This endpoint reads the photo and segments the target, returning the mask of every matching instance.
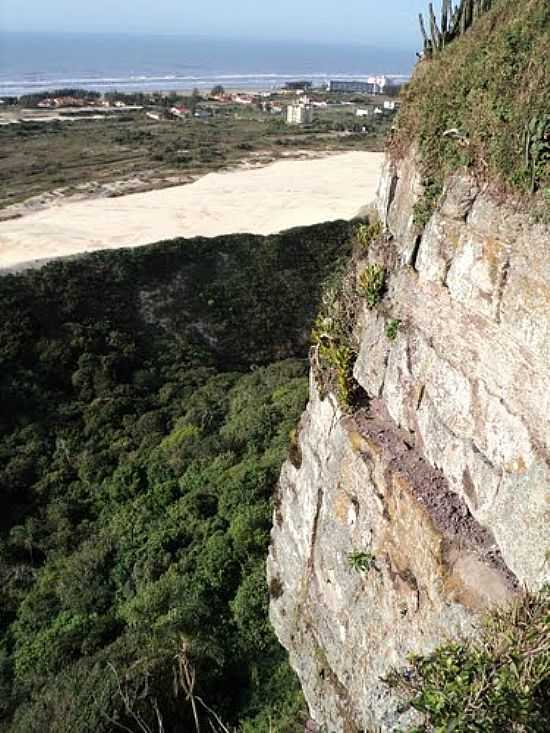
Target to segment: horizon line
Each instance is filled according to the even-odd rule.
[[[146,36],[151,37],[160,37],[183,38],[199,40],[262,43],[289,43],[301,45],[317,45],[339,47],[367,48],[372,51],[389,51],[399,53],[415,53],[415,46],[407,46],[384,46],[356,40],[338,42],[332,39],[310,38],[303,39],[290,37],[280,38],[225,35],[215,34],[209,35],[199,32],[191,33],[167,31],[129,30],[89,30],[17,29],[0,27],[0,34],[17,34],[54,35],[119,36],[132,37]]]

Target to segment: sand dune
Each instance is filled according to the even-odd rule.
[[[107,199],[98,199],[67,203],[0,223],[0,268],[12,268],[22,263],[108,248],[132,247],[180,236],[210,236],[240,232],[267,234],[300,225],[307,225],[340,218],[352,218],[360,208],[373,199],[383,158],[382,153],[348,152],[318,159],[301,161],[279,161],[263,168],[210,174],[189,185]]]

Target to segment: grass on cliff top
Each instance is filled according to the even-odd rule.
[[[449,45],[442,53],[418,65],[413,79],[404,93],[394,151],[399,155],[407,150],[411,141],[416,141],[422,159],[424,180],[432,189],[439,190],[446,175],[462,166],[470,167],[480,179],[495,182],[500,190],[530,194],[538,191],[540,199],[547,201],[550,191],[550,3],[546,0],[500,0],[488,14],[478,20],[472,29]]]
[[[526,593],[515,601],[509,608],[493,611],[488,617],[479,639],[472,642],[457,642],[445,644],[426,657],[414,656],[409,669],[391,674],[386,681],[406,694],[412,706],[426,716],[425,725],[414,729],[413,733],[429,731],[444,732],[501,732],[522,731],[532,733],[547,731],[550,718],[550,586],[535,594]]]

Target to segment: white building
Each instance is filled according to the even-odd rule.
[[[369,109],[363,108],[357,108],[356,111],[356,116],[359,117],[366,117],[370,116],[371,113]]]
[[[385,88],[387,85],[387,78],[381,75],[379,76],[372,76],[368,77],[368,83],[372,84],[374,88],[375,93],[383,93]]]
[[[289,105],[287,108],[287,124],[292,125],[305,125],[313,123],[313,108],[308,99],[307,103],[303,101],[299,104]]]

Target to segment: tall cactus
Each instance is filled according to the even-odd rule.
[[[433,3],[429,4],[428,13],[430,36],[427,34],[423,16],[419,13],[419,20],[424,46],[424,54],[428,56],[441,50],[456,37],[466,32],[477,19],[491,8],[493,0],[460,0],[458,5],[454,8],[452,0],[442,0],[441,21],[439,26],[434,12]]]
[[[430,3],[429,6],[430,26],[432,38],[433,46],[436,49],[440,49],[443,44],[443,36],[438,27],[432,3]]]
[[[448,31],[448,27],[449,11],[451,7],[451,0],[443,0],[441,22],[441,31],[443,43],[445,43],[446,38]]]
[[[425,47],[428,45],[429,41],[428,35],[427,35],[424,23],[424,19],[422,13],[419,13],[419,21],[421,32],[423,38],[424,46]]]

